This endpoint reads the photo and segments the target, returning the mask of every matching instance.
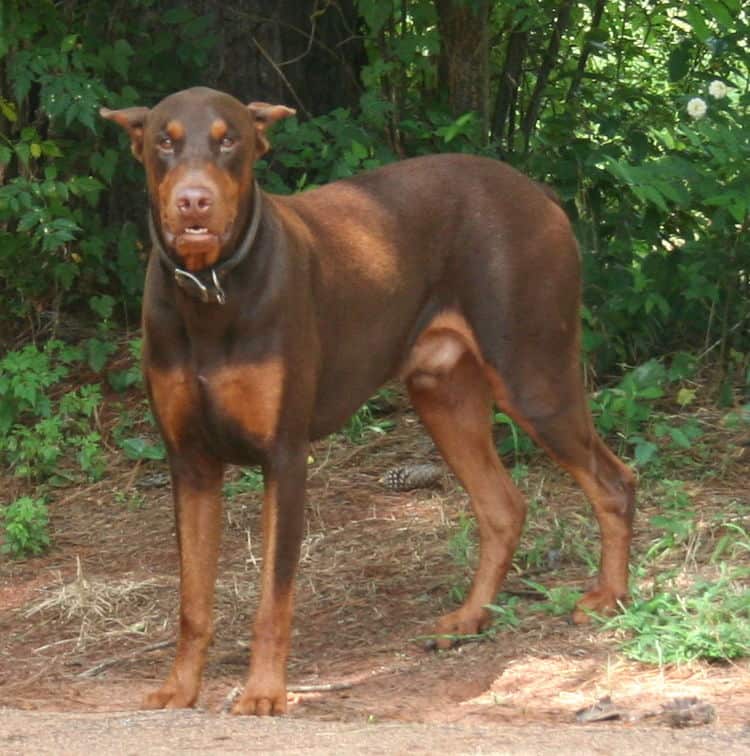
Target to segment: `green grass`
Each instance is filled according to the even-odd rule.
[[[725,570],[714,580],[698,579],[687,586],[676,580],[660,585],[649,593],[639,593],[622,613],[606,621],[603,629],[615,632],[619,638],[621,651],[629,658],[652,664],[678,664],[701,659],[711,661],[725,661],[750,655],[750,591],[748,584],[750,569]]]

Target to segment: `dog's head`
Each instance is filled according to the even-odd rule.
[[[135,107],[119,110],[100,109],[101,116],[117,123],[129,133],[133,155],[145,166],[153,220],[165,247],[188,270],[195,271],[214,265],[222,256],[230,254],[239,241],[248,222],[252,202],[254,162],[269,149],[266,131],[275,122],[296,113],[285,106],[254,102],[246,106],[227,94],[199,86],[167,97],[153,108]]]

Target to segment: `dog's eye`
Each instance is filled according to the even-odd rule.
[[[172,139],[168,136],[164,136],[159,140],[158,145],[159,149],[165,153],[169,153],[173,152],[174,148],[174,143]]]
[[[223,151],[228,151],[232,149],[235,145],[235,141],[232,137],[224,136],[220,142],[220,149]]]

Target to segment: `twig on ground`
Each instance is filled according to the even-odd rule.
[[[175,645],[175,640],[169,640],[152,644],[136,650],[127,654],[105,660],[94,666],[78,674],[78,677],[93,677],[108,668],[131,659],[136,658],[145,653],[169,647]]]

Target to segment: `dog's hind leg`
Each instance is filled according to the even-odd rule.
[[[597,519],[601,535],[601,557],[597,584],[579,602],[573,616],[575,622],[585,622],[589,612],[608,613],[615,609],[618,602],[626,598],[628,591],[628,568],[635,503],[635,479],[632,471],[609,450],[595,430],[589,409],[577,359],[569,361],[566,369],[563,361],[550,359],[547,364],[555,366],[546,370],[537,370],[534,376],[515,383],[511,391],[492,370],[488,371],[497,403],[511,416],[564,468],[571,473],[589,499]]]
[[[449,356],[449,369],[444,370],[445,364],[436,372],[415,370],[406,382],[413,405],[444,458],[468,492],[479,529],[479,564],[468,596],[460,608],[442,617],[435,628],[437,648],[448,648],[462,636],[475,634],[486,628],[491,619],[486,604],[492,603],[509,568],[521,534],[526,512],[524,500],[499,460],[492,438],[490,389],[477,359],[469,350],[464,350],[461,340],[446,332],[420,340],[417,351],[427,344],[434,348],[433,353],[441,363],[440,351]]]

